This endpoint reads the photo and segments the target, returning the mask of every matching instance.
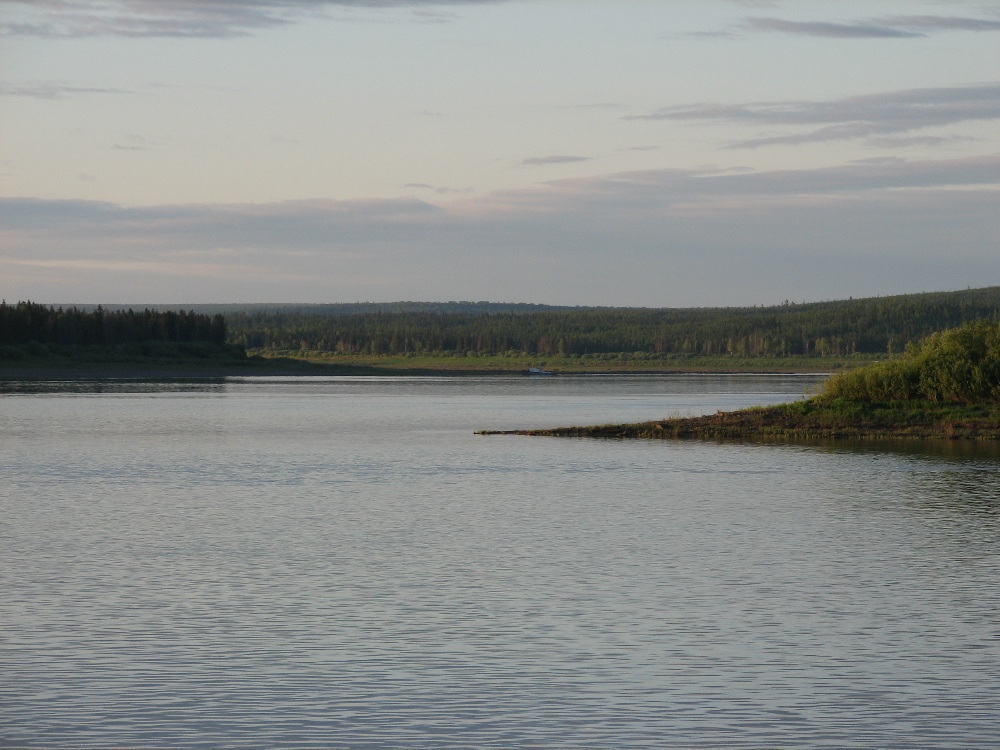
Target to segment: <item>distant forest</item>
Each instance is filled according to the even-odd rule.
[[[68,309],[50,307],[25,301],[10,305],[0,302],[0,346],[18,346],[31,343],[67,346],[95,346],[106,347],[157,342],[225,344],[227,336],[225,319],[221,314],[209,315],[183,311],[123,310],[108,311],[100,307],[87,311],[72,307]]]
[[[551,308],[542,306],[477,303],[409,303],[346,305],[301,305],[231,306],[226,315],[230,342],[255,350],[309,350],[361,355],[393,355],[474,352],[480,355],[581,355],[624,352],[658,354],[751,357],[802,355],[841,357],[856,354],[891,354],[903,351],[906,345],[934,332],[975,320],[1000,321],[1000,286],[981,289],[802,304],[788,303],[772,307],[655,309],[643,308]]]
[[[188,310],[173,307],[157,310],[114,307],[54,307],[28,302],[0,303],[0,345],[19,347],[33,342],[66,346],[152,345],[157,342],[229,344],[266,351],[313,351],[355,355],[407,355],[464,354],[514,356],[572,356],[631,353],[665,356],[785,357],[799,355],[837,357],[901,353],[907,345],[930,334],[977,320],[1000,322],[1000,286],[981,289],[763,307],[723,308],[593,308],[475,302],[427,303],[414,302],[319,305],[197,305]]]

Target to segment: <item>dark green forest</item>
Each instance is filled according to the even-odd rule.
[[[118,307],[48,306],[30,302],[0,303],[0,344],[11,357],[30,348],[105,348],[137,356],[173,356],[174,349],[201,357],[226,344],[236,354],[248,349],[264,352],[324,352],[330,355],[385,356],[485,355],[507,357],[598,356],[620,354],[665,357],[761,358],[883,356],[902,352],[907,345],[933,333],[975,321],[1000,322],[1000,286],[981,289],[763,307],[721,308],[593,308],[474,302],[428,303],[411,302],[322,305],[205,305],[155,310]]]
[[[63,309],[30,302],[19,302],[15,306],[0,302],[0,345],[19,345],[31,342],[86,346],[111,346],[148,341],[226,343],[227,331],[224,317],[220,314],[210,315],[191,312],[158,311],[147,309],[136,311],[132,309],[108,311],[99,306],[90,312],[75,307]]]
[[[758,357],[816,356],[843,357],[858,354],[894,354],[931,333],[975,320],[1000,321],[1000,286],[973,290],[759,307],[727,308],[556,308],[478,303],[395,303],[391,305],[327,306],[252,306],[232,309],[226,316],[230,342],[259,350],[310,350],[352,355],[428,355],[453,352],[474,352],[480,355],[581,355],[622,352],[667,355]]]

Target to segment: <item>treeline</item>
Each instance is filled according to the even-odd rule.
[[[537,311],[441,312],[430,310],[393,311],[385,308],[351,314],[325,314],[299,309],[263,308],[227,315],[230,341],[252,349],[321,351],[363,355],[387,355],[474,352],[479,355],[581,355],[624,352],[657,354],[750,357],[783,357],[792,355],[839,356],[900,353],[907,344],[937,331],[975,320],[1000,321],[1000,286],[984,289],[802,304],[787,303],[773,307],[658,309],[636,308],[562,308]]]
[[[957,328],[933,334],[920,342],[909,346],[903,357],[834,376],[827,383],[824,394],[829,397],[881,402],[890,401],[926,400],[936,402],[967,403],[1000,402],[1000,324],[974,322]]]
[[[100,307],[88,312],[74,307],[63,309],[30,302],[22,302],[12,305],[2,302],[0,306],[0,346],[18,346],[34,343],[46,345],[110,347],[151,342],[225,344],[227,336],[226,322],[222,314],[208,315],[182,311],[128,310],[107,311]]]
[[[441,313],[465,313],[478,314],[515,312],[520,313],[577,309],[559,306],[529,303],[504,303],[481,301],[459,301],[437,302],[399,301],[393,302],[318,303],[206,303],[182,305],[164,304],[158,305],[159,310],[190,311],[205,314],[221,314],[227,317],[241,313],[260,313],[299,314],[309,316],[331,316],[386,313],[413,313],[418,312]],[[124,310],[139,305],[117,304],[104,304],[104,310]],[[64,308],[74,306],[86,311],[97,309],[95,305],[80,304],[76,305],[64,304]]]

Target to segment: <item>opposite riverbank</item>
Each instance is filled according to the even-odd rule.
[[[850,370],[873,361],[868,357],[836,359],[812,356],[775,358],[709,357],[641,357],[628,354],[573,358],[426,355],[417,357],[391,356],[318,356],[314,354],[245,352],[238,347],[201,347],[192,352],[191,348],[163,347],[148,356],[124,348],[68,347],[28,345],[0,356],[0,379],[100,379],[217,378],[229,376],[313,376],[362,375],[383,376],[506,375],[527,373],[530,368],[542,369],[555,375],[608,374],[739,373],[812,374]]]
[[[337,376],[427,374],[419,371],[409,373],[399,370],[388,372],[379,368],[361,366],[313,364],[296,360],[248,358],[244,360],[228,362],[187,360],[167,361],[131,361],[115,362],[39,361],[0,366],[0,380],[146,380],[219,379],[229,377],[322,376]]]
[[[848,357],[826,357],[814,355],[801,355],[782,357],[703,356],[697,355],[659,355],[640,352],[584,355],[510,356],[459,352],[413,355],[350,355],[313,351],[291,351],[248,350],[248,354],[265,359],[280,359],[285,362],[300,362],[323,366],[373,368],[384,374],[395,372],[436,374],[449,373],[494,374],[527,372],[530,368],[538,368],[558,374],[628,374],[709,373],[828,373],[852,369],[886,359],[885,355],[855,355]]]
[[[64,347],[33,344],[17,348],[7,347],[6,357],[0,356],[0,380],[56,380],[145,379],[149,380],[172,379],[212,379],[230,376],[333,375],[383,374],[380,369],[362,366],[322,364],[291,358],[269,358],[247,355],[241,347],[197,344],[178,344],[168,345],[160,343],[145,353],[137,353],[126,347]]]

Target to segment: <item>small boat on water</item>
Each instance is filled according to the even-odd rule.
[[[552,371],[545,370],[537,367],[530,367],[527,371],[526,375],[533,376],[550,376],[554,374]]]

